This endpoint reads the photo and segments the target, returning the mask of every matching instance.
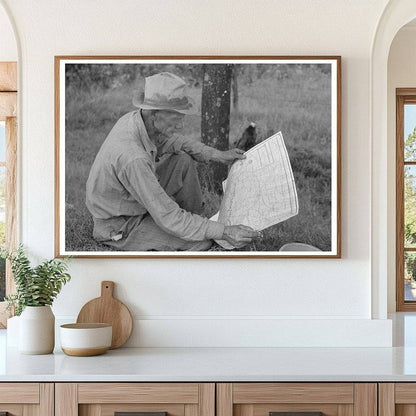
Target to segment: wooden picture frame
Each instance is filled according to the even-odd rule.
[[[341,258],[341,57],[336,56],[55,56],[55,255],[59,257],[70,255],[77,257],[202,258]],[[243,248],[228,251],[216,243],[208,249],[184,251],[176,248],[165,250],[121,249],[93,239],[93,218],[85,203],[87,178],[95,158],[109,132],[123,114],[139,110],[131,103],[137,88],[144,88],[145,78],[162,72],[172,73],[185,81],[189,95],[196,102],[197,114],[185,119],[183,137],[199,140],[220,150],[226,150],[223,140],[225,136],[228,148],[239,147],[247,132],[255,145],[279,133],[288,156],[290,172],[286,171],[286,183],[294,182],[295,193],[292,197],[292,217],[262,231],[262,236]],[[227,170],[210,162],[197,169],[204,203],[203,216],[210,217],[221,203],[222,181],[227,178]],[[268,184],[256,180],[256,185],[260,190]],[[286,197],[284,186],[279,183],[272,191],[279,188]],[[125,237],[124,231],[115,235],[114,240]],[[222,78],[227,87],[217,87]],[[272,203],[270,209],[274,211],[279,204]],[[252,189],[250,176],[246,186]],[[219,75],[211,75],[216,67]]]

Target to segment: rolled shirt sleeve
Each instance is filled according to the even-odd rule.
[[[145,158],[136,158],[124,166],[118,174],[118,178],[127,191],[142,205],[145,207],[157,225],[165,231],[176,236],[188,241],[201,241],[207,239],[221,239],[224,231],[224,225],[217,222],[211,221],[196,214],[191,213],[184,210],[168,196],[157,180],[152,168],[150,161]]]
[[[161,148],[160,152],[162,156],[165,153],[180,153],[181,151],[187,153],[192,156],[196,160],[202,162],[207,162],[213,159],[213,157],[218,150],[204,144],[203,143],[191,138],[180,136],[175,136],[167,141]]]

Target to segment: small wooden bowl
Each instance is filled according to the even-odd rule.
[[[61,347],[64,353],[71,356],[91,356],[103,354],[111,347],[112,335],[112,327],[110,324],[102,323],[73,323],[71,324],[61,325],[60,330]]]

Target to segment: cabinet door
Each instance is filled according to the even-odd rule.
[[[416,383],[379,383],[379,410],[380,416],[416,416]]]
[[[54,385],[50,383],[0,383],[0,415],[15,416],[54,416]]]
[[[211,383],[79,383],[75,384],[65,383],[58,383],[55,387],[55,402],[56,416],[107,416],[122,415],[127,412],[132,416],[136,413],[140,416],[215,416],[215,384]]]
[[[377,416],[377,385],[372,383],[238,383],[219,383],[217,387],[217,416]]]

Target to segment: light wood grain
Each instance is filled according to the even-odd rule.
[[[23,411],[24,413],[23,405],[17,404],[4,404],[0,403],[0,412],[9,412],[9,415],[18,416],[24,416]]]
[[[233,387],[232,383],[218,383],[216,386],[216,398],[217,416],[233,416]]]
[[[238,405],[239,409],[238,410],[239,416],[253,416],[254,414],[254,405],[249,404],[247,405]],[[261,415],[264,416],[264,415],[265,414]]]
[[[39,408],[39,412],[41,416],[54,416],[54,393],[55,385],[52,383],[42,383],[39,385],[40,399]]]
[[[11,403],[38,404],[40,399],[39,388],[39,383],[0,383],[0,403]]]
[[[350,404],[341,404],[343,405],[338,405],[338,416],[354,416],[354,405]],[[324,412],[325,416],[326,416],[326,412]],[[358,414],[357,416],[359,416]]]
[[[102,410],[101,405],[80,405],[79,408],[79,416],[102,416]],[[114,413],[112,413],[111,416],[114,416]]]
[[[416,404],[416,383],[396,383],[395,386],[395,403],[398,404]]]
[[[6,197],[6,213],[5,217],[6,227],[6,248],[9,250],[14,250],[17,245],[17,223],[17,164],[17,119],[14,117],[8,117],[6,120],[6,181],[5,185]],[[15,285],[9,260],[6,263],[6,293],[15,293]]]
[[[156,405],[148,404],[106,404],[104,405],[87,405],[88,407],[95,406],[100,408],[100,413],[97,413],[97,415],[104,416],[114,416],[115,411],[116,412],[167,412],[169,416],[185,416],[185,405],[160,404]],[[88,416],[95,416],[95,414],[88,414]],[[196,405],[186,405],[189,406],[194,406],[199,407]],[[197,412],[194,416],[198,416]]]
[[[0,91],[2,92],[6,91],[13,92],[17,92],[17,62],[0,62]]]
[[[354,416],[377,416],[377,383],[354,383]]]
[[[23,405],[23,416],[43,416],[40,412],[39,405]]]
[[[395,388],[394,383],[380,383],[378,386],[379,391],[378,395],[379,409],[379,416],[395,416]]]
[[[414,404],[400,404],[395,407],[395,416],[416,416],[416,405]]]
[[[199,399],[200,413],[199,411],[200,416],[215,416],[215,383],[200,383],[199,386]]]
[[[88,302],[88,303],[83,306],[77,318],[77,323],[107,323],[112,325],[112,342],[111,347],[112,349],[120,347],[127,341],[131,334],[133,322],[132,321],[132,317],[127,307],[120,301],[113,297],[114,286],[115,286],[114,282],[108,281],[103,281],[101,284],[101,296]]]
[[[195,404],[188,404],[184,405],[184,416],[199,416],[199,405]],[[170,416],[170,414],[168,415]]]
[[[5,121],[7,117],[15,117],[17,113],[17,94],[13,92],[0,92],[0,121]]]
[[[78,388],[77,384],[71,383],[55,383],[55,416],[78,416],[78,396],[77,392]]]
[[[102,406],[97,404],[92,404],[94,405],[80,405],[78,406],[79,416],[101,416],[103,415],[102,410]],[[112,416],[114,416],[114,413],[112,413]]]
[[[233,397],[234,403],[248,404],[265,403],[354,403],[353,384],[349,383],[235,383],[233,386]]]
[[[338,416],[339,407],[352,406],[352,405],[324,404],[319,403],[311,404],[307,404],[300,403],[296,404],[267,404],[245,405],[239,405],[241,408],[241,416],[268,416],[270,412],[322,412],[326,416]]]
[[[80,383],[78,386],[78,397],[79,403],[87,404],[88,403],[100,403],[104,404],[115,403],[189,403],[199,403],[199,387],[197,383],[107,383],[103,384],[95,383]]]

